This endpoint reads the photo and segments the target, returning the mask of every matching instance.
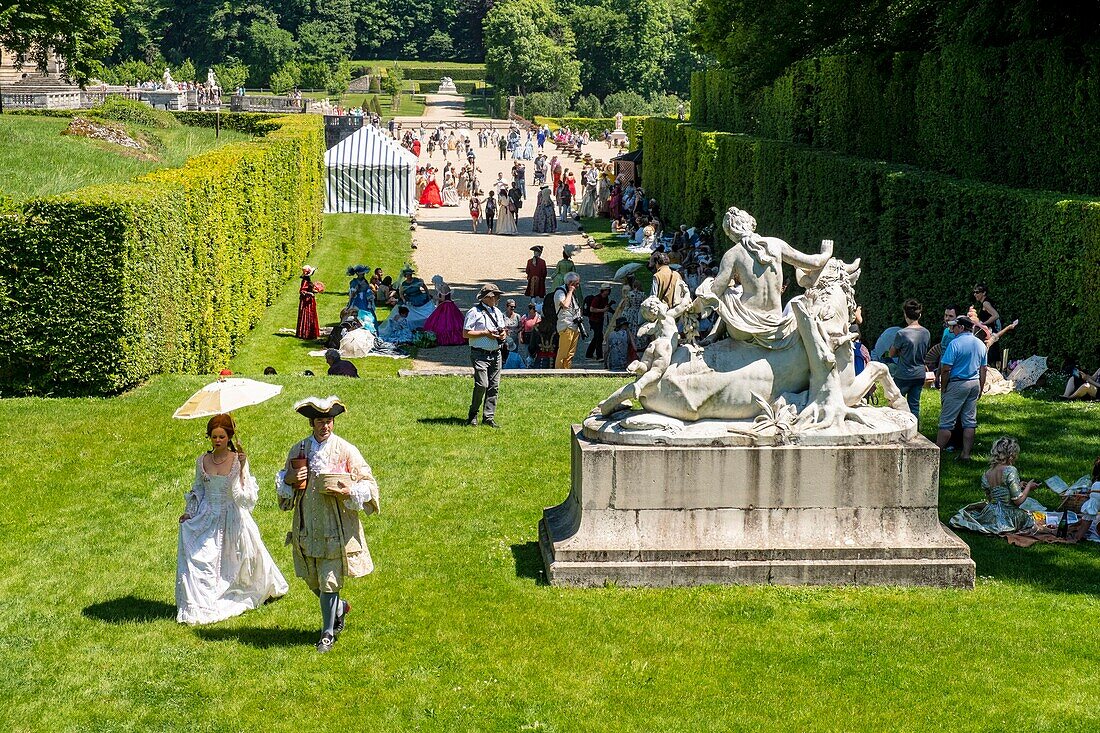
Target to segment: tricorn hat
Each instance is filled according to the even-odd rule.
[[[544,249],[542,245],[535,245],[529,248],[532,252],[542,253]]]
[[[346,407],[340,400],[338,396],[333,395],[326,398],[309,397],[293,405],[295,411],[311,420],[319,418],[333,418],[346,412]]]

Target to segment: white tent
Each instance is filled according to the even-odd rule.
[[[367,124],[326,152],[325,157],[326,174],[325,213],[364,213],[409,216],[415,211],[415,177],[417,161],[414,155],[383,132]]]

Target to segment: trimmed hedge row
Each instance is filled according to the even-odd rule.
[[[909,163],[952,175],[1020,187],[1100,194],[1100,49],[1069,48],[1055,41],[1021,43],[1001,48],[949,47],[931,54],[898,53],[884,65],[862,56],[832,56],[795,63],[772,85],[744,98],[734,93],[734,73],[721,70],[699,72],[692,78],[692,119],[702,127],[746,133],[869,158]]]
[[[588,131],[593,140],[597,140],[605,131],[615,129],[615,118],[591,118],[565,117],[557,118],[536,116],[533,121],[538,125],[547,124],[553,131],[563,127],[568,127],[572,130]],[[623,118],[623,128],[627,135],[630,142],[630,150],[641,149],[644,132],[644,124],[647,117],[635,116]]]
[[[280,128],[285,117],[278,113],[259,113],[247,112],[221,113],[206,111],[175,111],[171,113],[183,124],[189,126],[214,129],[217,124],[227,129],[256,137],[260,137]]]
[[[157,170],[128,184],[90,187],[61,196],[25,202],[21,215],[0,219],[0,277],[11,299],[0,316],[0,331],[8,341],[0,356],[0,389],[6,394],[88,395],[116,393],[160,372],[208,373],[224,367],[238,345],[320,237],[324,136],[321,118],[313,115],[296,115],[275,119],[276,129],[260,140],[229,145],[190,159],[182,168]]]
[[[471,95],[477,92],[478,80],[468,81],[456,81],[454,83],[458,93],[465,95]],[[418,81],[419,93],[438,93],[441,83],[438,79],[434,81]]]
[[[867,333],[874,335],[900,321],[900,303],[912,296],[925,304],[933,331],[939,322],[934,316],[946,303],[966,304],[974,281],[988,282],[993,300],[1006,318],[1020,318],[1022,324],[1008,345],[1017,356],[1039,353],[1057,359],[1071,355],[1093,365],[1100,355],[1100,234],[1100,201],[958,179],[909,167],[855,158],[742,134],[700,131],[672,120],[653,118],[646,121],[644,187],[661,202],[667,225],[714,223],[720,233],[724,211],[733,204],[754,214],[762,234],[779,236],[803,250],[815,250],[823,238],[834,238],[836,254],[848,260],[863,257],[863,274],[858,287]]]
[[[445,75],[455,81],[475,81],[487,79],[486,68],[453,67],[446,64],[440,64],[432,66],[408,66],[398,63],[406,80],[429,81],[440,81]],[[393,62],[377,61],[353,61],[350,65],[352,78],[368,74],[382,73],[385,69],[392,67]]]

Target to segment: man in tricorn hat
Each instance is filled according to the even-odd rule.
[[[535,245],[530,248],[533,254],[526,264],[525,271],[527,279],[527,284],[524,295],[528,297],[546,297],[546,288],[547,266],[545,260],[542,259],[543,245]]]
[[[321,636],[316,645],[318,652],[329,652],[344,627],[350,604],[338,596],[346,577],[362,577],[373,571],[373,565],[358,512],[372,513],[378,510],[378,488],[370,468],[356,447],[334,434],[334,419],[347,410],[335,395],[324,399],[310,397],[296,404],[294,409],[309,420],[312,434],[291,447],[284,468],[277,474],[276,487],[280,508],[293,513],[292,527],[287,536],[287,544],[291,545],[296,576],[303,579],[320,600],[322,623]]]
[[[483,286],[478,295],[478,304],[468,311],[464,319],[463,337],[467,339],[471,348],[471,361],[474,371],[474,386],[472,399],[467,418],[468,425],[476,428],[478,412],[482,412],[483,424],[495,428],[499,427],[495,421],[495,409],[501,373],[501,347],[506,340],[505,317],[496,306],[502,291],[493,283]]]

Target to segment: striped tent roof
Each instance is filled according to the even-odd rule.
[[[384,131],[365,125],[325,153],[326,177],[325,213],[356,213],[389,214],[406,216],[414,213],[416,157],[387,135]]]

